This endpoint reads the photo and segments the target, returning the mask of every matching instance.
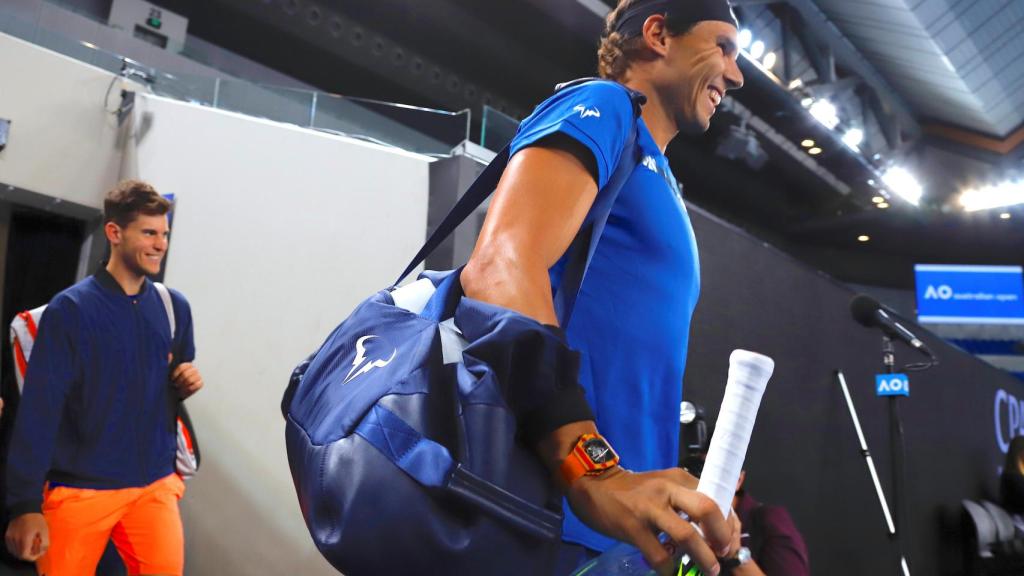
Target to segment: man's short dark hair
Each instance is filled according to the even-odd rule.
[[[145,182],[137,180],[124,180],[107,193],[104,202],[104,223],[113,222],[123,228],[128,226],[141,214],[149,216],[158,216],[167,214],[171,208],[171,202],[159,194],[154,187]]]
[[[603,78],[614,80],[622,80],[631,62],[641,57],[646,49],[642,38],[638,36],[626,38],[616,31],[622,17],[629,10],[643,0],[619,0],[617,5],[606,17],[605,26],[598,52],[598,74]],[[666,19],[666,28],[671,36],[681,36],[686,34],[694,27],[694,23],[670,17]]]

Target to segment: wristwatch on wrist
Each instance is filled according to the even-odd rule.
[[[723,569],[732,569],[749,563],[752,559],[751,551],[746,547],[740,547],[735,556],[724,560],[720,564]]]
[[[618,464],[619,458],[608,442],[598,434],[583,434],[577,441],[574,447],[563,461],[561,467],[561,473],[566,485],[570,485],[584,475],[598,475],[612,468]]]

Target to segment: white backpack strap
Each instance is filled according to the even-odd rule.
[[[157,282],[153,282],[153,284],[159,294],[164,305],[170,328],[172,341],[175,335],[176,327],[173,304],[169,290],[164,284]]]

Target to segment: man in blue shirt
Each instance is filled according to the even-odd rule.
[[[93,574],[108,541],[112,538],[131,574],[183,574],[184,544],[178,501],[185,487],[175,472],[177,403],[202,388],[203,380],[192,362],[195,354],[190,306],[180,292],[170,291],[176,328],[173,337],[163,300],[147,276],[157,274],[167,250],[169,202],[146,183],[127,180],[107,194],[104,205],[106,234],[112,254],[104,269],[55,296],[43,314],[28,371],[12,437],[8,461],[6,505],[12,519],[5,534],[8,548],[16,557],[35,562],[41,575],[54,576]]]
[[[558,325],[552,295],[559,285],[562,258],[618,163],[632,123],[636,125],[642,160],[618,195],[579,294],[567,334],[569,345],[581,353],[580,383],[593,416],[581,418],[587,408],[561,397],[563,419],[549,418],[549,432],[538,448],[567,498],[562,570],[571,568],[621,539],[633,543],[661,573],[671,573],[671,553],[655,539],[661,531],[696,558],[707,574],[718,574],[717,559],[738,550],[738,527],[733,513],[728,524],[708,498],[694,491],[697,480],[675,467],[678,450],[678,413],[690,322],[699,291],[699,269],[694,234],[663,150],[678,132],[703,133],[727,90],[741,87],[743,79],[735,60],[738,55],[736,21],[726,0],[621,0],[608,17],[598,57],[601,76],[619,83],[594,82],[563,89],[543,103],[523,122],[511,146],[511,160],[497,188],[474,253],[460,277],[466,296],[510,308],[547,325]],[[648,99],[637,120],[625,87],[642,93]],[[706,540],[677,515],[682,511],[702,526]],[[611,445],[621,456],[621,466],[609,458]]]

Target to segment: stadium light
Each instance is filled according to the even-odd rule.
[[[812,116],[829,129],[834,129],[839,123],[838,113],[836,108],[829,100],[821,99],[813,102],[810,106],[809,110]]]
[[[882,180],[891,191],[916,207],[918,205],[923,194],[923,188],[917,179],[906,169],[898,166],[894,166],[886,171],[882,176]]]
[[[738,44],[739,48],[743,49],[747,49],[751,44],[753,40],[752,33],[749,29],[741,29],[738,34]]]
[[[843,135],[842,140],[851,150],[859,151],[859,147],[864,139],[864,134],[862,130],[858,128],[852,128]]]
[[[973,211],[1011,206],[1024,203],[1024,180],[1013,182],[1008,181],[996,185],[978,189],[966,190],[960,195],[960,202],[966,211]]]
[[[758,60],[764,55],[766,47],[763,41],[758,40],[752,43],[749,51],[750,55],[753,59]]]

